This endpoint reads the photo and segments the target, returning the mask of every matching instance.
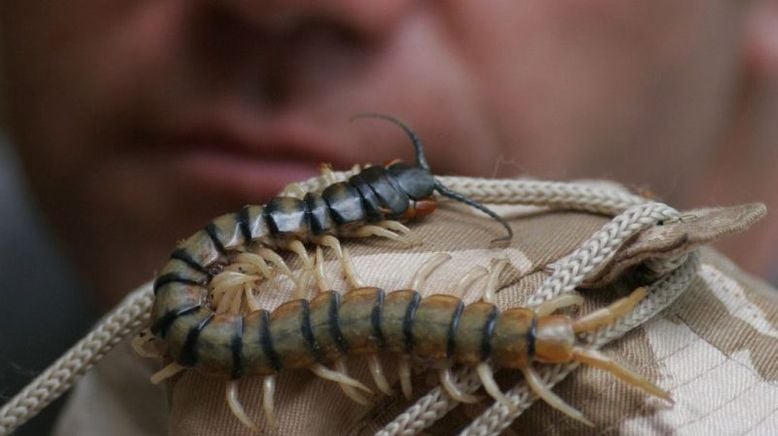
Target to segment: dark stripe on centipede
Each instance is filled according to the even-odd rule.
[[[188,251],[182,248],[178,248],[171,254],[170,258],[179,260],[183,262],[195,270],[204,274],[208,274],[208,270],[194,259]]]
[[[264,353],[270,362],[274,370],[278,372],[282,369],[282,363],[273,345],[269,327],[270,322],[269,319],[269,312],[262,309],[261,314],[262,320],[260,324],[260,344]]]
[[[167,273],[157,278],[154,283],[154,292],[156,296],[158,290],[168,284],[173,283],[181,283],[187,285],[201,285],[200,281],[193,280],[182,276],[176,273]]]
[[[416,311],[421,300],[421,296],[418,292],[414,292],[413,296],[407,308],[403,321],[402,327],[404,339],[405,351],[407,354],[411,354],[413,349],[413,340],[412,329]]]
[[[451,357],[454,353],[455,349],[455,334],[460,322],[461,316],[463,312],[465,305],[463,301],[459,299],[459,302],[452,316],[452,317],[447,334],[447,348],[446,353],[447,357]]]
[[[481,360],[484,361],[490,357],[492,349],[491,348],[491,339],[496,323],[499,312],[496,306],[493,306],[488,316],[482,332],[481,347]]]
[[[252,239],[251,231],[249,225],[250,218],[248,206],[244,206],[236,215],[236,221],[238,224],[239,228],[244,240],[244,244],[248,245]]]
[[[230,375],[233,380],[243,377],[243,326],[244,328],[243,320],[242,316],[238,318],[238,328],[235,329],[235,333],[230,342],[230,350],[232,353],[232,372]]]
[[[329,328],[329,332],[335,343],[340,353],[345,355],[348,350],[348,346],[343,336],[341,329],[340,330],[339,317],[340,294],[332,291],[333,298],[330,299],[330,305],[328,314]]]
[[[235,333],[232,338],[230,345],[233,363],[231,375],[231,379],[238,379],[242,377],[244,372],[242,356],[244,325],[244,317],[238,317],[238,321],[239,325]]]
[[[222,243],[218,238],[216,225],[211,221],[204,229],[212,241],[217,251],[222,255],[226,255],[226,250]]]
[[[317,362],[320,362],[323,358],[320,346],[315,339],[311,323],[309,303],[307,300],[303,299],[301,302],[301,334],[310,353]]]
[[[308,233],[312,234],[314,233],[312,222],[313,216],[313,212],[309,205],[307,201],[302,201],[302,208],[304,213],[303,218],[303,226]]]
[[[376,301],[374,306],[371,312],[371,322],[373,333],[378,341],[379,350],[383,348],[385,343],[385,339],[381,328],[382,316],[382,312],[385,294],[383,289],[377,289],[376,297]]]
[[[212,313],[202,320],[196,325],[191,328],[188,333],[184,344],[178,359],[179,364],[186,367],[191,367],[195,365],[198,359],[197,344],[200,334],[210,321],[214,318],[215,314]]]
[[[164,339],[169,329],[172,324],[178,317],[190,314],[195,312],[202,307],[199,303],[195,305],[176,309],[168,311],[153,324],[151,328],[152,333]]]
[[[530,361],[534,358],[536,343],[537,316],[533,316],[531,321],[530,328],[528,329],[526,338],[527,344],[527,348],[528,360]]]

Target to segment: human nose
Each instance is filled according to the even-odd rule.
[[[225,9],[242,20],[270,34],[286,34],[292,32],[307,22],[330,22],[346,28],[355,35],[364,38],[377,38],[386,33],[397,23],[412,0],[263,0],[204,0],[213,6]]]

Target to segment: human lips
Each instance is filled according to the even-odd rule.
[[[318,133],[312,128],[304,125],[278,122],[241,128],[236,128],[228,123],[193,123],[168,135],[161,135],[156,141],[160,146],[154,148],[166,158],[165,166],[179,181],[188,185],[197,185],[196,189],[216,191],[238,198],[245,202],[263,202],[275,195],[287,184],[307,179],[318,174],[322,163],[331,163],[337,167],[348,166],[349,159],[345,157],[343,148],[324,133]]]

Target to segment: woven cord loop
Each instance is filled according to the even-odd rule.
[[[137,333],[149,320],[153,297],[151,284],[147,283],[130,294],[112,311],[101,320],[93,330],[72,347],[0,409],[0,435],[10,434],[14,430],[34,416],[69,389],[75,382],[125,337]]]

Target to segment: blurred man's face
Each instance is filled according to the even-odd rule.
[[[0,0],[0,32],[6,88],[8,123],[45,210],[93,281],[114,295],[151,276],[174,242],[217,215],[246,203],[262,203],[289,182],[317,174],[320,162],[331,162],[336,168],[412,155],[409,143],[394,127],[373,121],[347,122],[352,114],[363,111],[387,112],[409,122],[426,142],[429,160],[435,172],[487,176],[523,173],[544,177],[613,177],[629,182],[654,183],[660,193],[681,180],[657,176],[694,171],[682,163],[716,137],[735,83],[740,29],[736,5],[703,1],[443,1],[433,2],[344,0],[323,2],[281,1],[277,7],[261,1],[129,0],[74,0],[67,2]]]

